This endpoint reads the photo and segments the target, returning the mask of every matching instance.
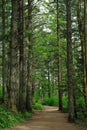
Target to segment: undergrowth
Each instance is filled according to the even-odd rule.
[[[68,111],[68,97],[64,95],[63,94],[62,100],[63,106],[62,111],[65,113],[69,112]]]
[[[80,126],[87,127],[87,118],[82,118],[84,119],[77,119],[75,120],[75,124],[79,125]]]
[[[53,97],[47,98],[44,100],[43,104],[45,105],[54,106],[58,106],[58,97],[54,96]]]
[[[44,109],[43,108],[43,105],[39,102],[38,102],[33,105],[33,109],[40,110]]]
[[[0,128],[5,128],[13,126],[21,122],[23,122],[29,118],[31,114],[27,112],[26,112],[23,114],[22,114],[18,112],[14,113],[8,109],[4,106],[0,106]]]

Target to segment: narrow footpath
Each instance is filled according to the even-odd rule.
[[[67,118],[67,114],[61,113],[58,111],[56,107],[51,107],[45,106],[43,111],[36,111],[34,115],[27,121],[26,122],[16,126],[8,130],[87,130],[87,128],[80,127],[72,123],[68,123]]]

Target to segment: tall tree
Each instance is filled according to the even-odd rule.
[[[58,59],[58,89],[59,103],[59,110],[62,110],[62,94],[61,81],[61,64],[60,51],[60,39],[59,41],[60,37],[60,27],[59,23],[60,25],[59,20],[59,0],[57,0],[57,46],[58,50],[57,48],[58,53],[57,51],[58,57],[57,61]]]
[[[18,1],[16,0],[15,1],[11,0],[12,7],[12,11],[11,26],[11,38],[10,53],[11,54],[10,61],[10,93],[9,91],[10,95],[10,100],[9,98],[10,102],[10,107],[13,108],[11,109],[15,111],[17,109],[18,99],[18,86],[19,88],[18,79]]]
[[[87,79],[86,81],[87,77],[86,79],[87,74],[86,67],[86,1],[80,1],[78,0],[77,7],[77,11],[78,25],[80,38],[81,42],[81,46],[82,58],[83,74],[83,82],[84,96],[86,108],[87,108]],[[82,12],[84,11],[84,16]]]
[[[86,75],[85,80],[85,87],[86,101],[86,109],[87,107],[87,0],[84,0],[84,42],[85,46],[84,44],[85,48],[85,67],[84,65],[85,69],[85,77]]]
[[[33,39],[32,25],[32,11],[33,1],[32,0],[28,0],[28,26],[27,26],[29,31],[28,36],[28,52],[27,67],[27,88],[26,103],[26,107],[28,111],[32,111],[32,85],[33,87],[32,81],[33,83],[32,78],[32,70],[33,72],[32,67],[32,63],[33,65],[32,59],[33,61],[32,56],[32,48],[33,44],[32,46],[33,41],[32,37]]]
[[[18,22],[18,36],[19,50],[19,110],[23,112],[24,110],[25,112],[25,89],[26,91],[25,84],[25,47],[24,34],[25,30],[24,29],[24,0],[18,0],[18,9],[19,13]]]
[[[6,83],[5,78],[6,80],[5,73],[5,0],[2,0],[2,79],[3,93],[3,100],[5,100],[5,93],[6,87]]]
[[[69,116],[68,118],[70,122],[73,122],[74,120],[74,115],[75,117],[74,112],[74,86],[73,71],[73,62],[72,47],[72,34],[71,19],[71,4],[72,0],[67,0],[66,3],[67,17],[67,73],[68,83],[67,81],[68,87],[68,98],[69,102],[68,106]]]
[[[50,99],[51,95],[51,89],[50,76],[50,65],[48,64],[50,64],[48,60],[48,62],[47,65],[48,63],[47,67],[47,71],[48,83],[48,96]]]

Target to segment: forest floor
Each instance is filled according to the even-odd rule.
[[[35,112],[29,120],[16,126],[6,130],[87,130],[87,128],[84,127],[84,128],[80,126],[78,126],[72,123],[68,123],[67,118],[67,114],[59,112],[57,109],[57,107],[53,107],[45,106],[43,110],[41,111],[35,111]]]

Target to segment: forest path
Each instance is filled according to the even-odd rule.
[[[16,126],[8,130],[87,130],[87,128],[83,128],[75,125],[76,124],[70,123],[68,123],[67,118],[67,114],[62,113],[57,110],[57,107],[52,107],[46,106],[45,105],[44,110],[40,111],[35,111],[35,114],[27,121],[26,122]]]

